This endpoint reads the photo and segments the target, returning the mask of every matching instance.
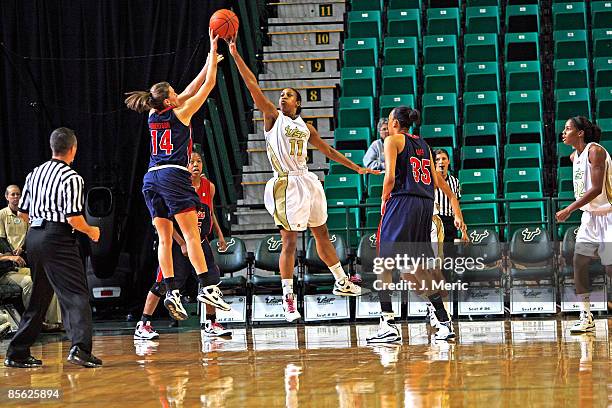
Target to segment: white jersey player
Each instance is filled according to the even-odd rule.
[[[556,217],[558,221],[564,221],[575,211],[579,209],[583,211],[581,223],[576,236],[576,243],[573,262],[576,293],[581,300],[580,305],[581,314],[580,320],[571,327],[571,332],[578,333],[593,331],[595,327],[590,309],[590,287],[588,266],[592,257],[598,256],[609,275],[612,270],[612,193],[612,162],[609,154],[599,143],[602,131],[583,116],[577,116],[569,119],[566,123],[563,133],[563,143],[573,146],[575,150],[570,157],[573,163],[573,175],[574,193],[576,201],[557,213]]]
[[[370,173],[377,174],[381,172],[360,167],[323,141],[314,127],[305,123],[300,116],[301,106],[301,97],[298,91],[292,88],[284,88],[280,95],[278,108],[263,94],[254,75],[238,53],[236,46],[236,37],[228,41],[230,53],[234,59],[241,75],[257,107],[263,114],[268,157],[274,171],[274,176],[266,185],[264,201],[267,209],[273,217],[282,237],[282,248],[279,263],[283,294],[283,307],[287,321],[294,321],[301,317],[297,309],[293,288],[293,275],[298,234],[309,227],[315,239],[318,255],[328,267],[335,278],[333,293],[337,295],[350,296],[359,296],[362,289],[351,282],[342,268],[334,247],[330,241],[326,224],[327,218],[327,207],[324,191],[316,175],[309,172],[306,163],[308,142],[330,159],[340,163],[360,174]]]

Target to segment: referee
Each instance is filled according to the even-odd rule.
[[[53,131],[50,137],[52,159],[35,168],[27,177],[19,205],[18,215],[31,224],[26,239],[33,283],[31,300],[23,316],[18,329],[8,348],[5,363],[7,367],[28,368],[42,366],[42,361],[31,356],[30,349],[41,331],[44,316],[55,291],[59,300],[66,329],[72,344],[68,358],[71,363],[87,367],[99,367],[103,362],[92,355],[92,316],[86,279],[74,229],[83,232],[94,242],[98,241],[100,234],[99,228],[88,225],[82,214],[84,201],[83,190],[84,182],[81,176],[69,166],[74,160],[77,150],[77,140],[73,130],[61,127]]]
[[[457,230],[454,224],[454,213],[450,201],[439,188],[435,190],[435,202],[439,207],[439,215],[442,221],[444,228],[444,242],[453,242],[458,236]],[[449,174],[448,169],[450,163],[448,151],[442,149],[436,149],[434,152],[435,156],[436,168],[443,177],[446,180],[452,191],[457,197],[459,200],[461,197],[459,183],[457,178]]]

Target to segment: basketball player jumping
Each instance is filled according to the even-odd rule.
[[[278,108],[262,93],[255,76],[238,53],[235,37],[228,41],[230,53],[233,57],[241,75],[257,107],[263,114],[268,158],[274,171],[274,177],[266,184],[264,201],[266,208],[273,217],[282,237],[282,248],[279,263],[283,294],[283,307],[287,321],[292,322],[301,317],[297,309],[293,289],[293,272],[298,233],[309,227],[315,239],[318,255],[327,266],[335,278],[333,294],[345,296],[357,296],[361,294],[361,288],[350,281],[342,267],[330,240],[326,224],[327,218],[327,206],[325,194],[320,182],[315,174],[309,172],[306,162],[307,156],[307,143],[311,144],[327,157],[361,174],[369,173],[376,174],[381,172],[360,167],[323,141],[314,127],[307,123],[300,117],[301,99],[299,92],[292,88],[283,89],[280,95]]]
[[[148,121],[151,140],[151,148],[149,168],[144,177],[142,191],[159,237],[158,257],[167,290],[164,304],[175,320],[185,320],[188,316],[181,302],[179,291],[175,286],[172,251],[173,218],[177,221],[184,236],[190,261],[197,273],[200,286],[198,300],[224,310],[230,310],[230,306],[223,300],[222,294],[218,287],[219,278],[209,274],[201,244],[196,209],[201,203],[192,185],[191,174],[187,168],[192,149],[191,126],[190,122],[193,115],[199,110],[216,83],[217,59],[217,38],[209,28],[210,49],[205,66],[199,74],[181,94],[177,94],[169,83],[161,82],[152,86],[149,91],[129,92],[125,102],[129,108],[138,112],[149,111]]]
[[[581,223],[576,236],[576,242],[573,262],[576,293],[580,299],[580,319],[569,329],[573,333],[582,333],[596,330],[590,308],[590,287],[588,266],[592,257],[598,256],[605,267],[609,276],[612,272],[612,162],[609,153],[598,143],[601,136],[601,130],[584,116],[576,116],[567,120],[562,136],[564,144],[572,146],[575,150],[570,157],[573,163],[573,178],[574,192],[576,201],[556,213],[556,219],[561,222],[567,220],[571,213],[579,209],[583,211]]]

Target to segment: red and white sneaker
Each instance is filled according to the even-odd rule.
[[[134,339],[138,339],[151,340],[159,338],[159,334],[153,330],[150,322],[148,320],[145,325],[141,320],[137,324],[134,335]]]
[[[212,323],[210,320],[206,320],[202,333],[204,337],[216,337],[231,336],[233,332],[223,327],[220,323],[216,322]]]
[[[285,315],[285,317],[288,322],[292,322],[301,318],[301,316],[297,308],[296,302],[294,294],[288,294],[283,297],[282,304]]]

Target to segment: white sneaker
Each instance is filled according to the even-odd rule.
[[[579,320],[570,327],[570,333],[583,333],[588,332],[595,331],[595,326],[592,314],[590,313],[581,312]]]
[[[366,338],[367,343],[390,343],[400,341],[402,340],[400,331],[393,320],[382,317],[380,319],[379,328],[376,334],[372,337]]]
[[[285,317],[288,322],[292,322],[301,318],[301,316],[297,308],[296,302],[294,294],[288,294],[283,297],[282,304],[285,315]]]
[[[199,301],[210,305],[214,307],[222,310],[227,311],[231,310],[231,306],[224,301],[222,292],[218,287],[218,285],[212,285],[200,288],[197,298]]]
[[[233,332],[223,327],[220,323],[216,322],[212,323],[211,321],[207,320],[204,325],[202,332],[205,337],[214,337],[231,336]]]
[[[362,294],[362,290],[360,286],[355,285],[354,283],[350,281],[348,277],[346,277],[339,280],[336,280],[334,284],[333,294],[341,296],[359,296]]]
[[[7,334],[8,334],[11,329],[11,325],[9,322],[5,322],[5,323],[0,324],[0,338],[1,338]]]
[[[141,320],[137,324],[134,335],[134,339],[138,339],[151,340],[159,338],[159,334],[153,330],[150,322],[148,320],[145,325]]]
[[[164,301],[164,305],[170,313],[171,317],[177,320],[186,320],[188,317],[188,315],[182,304],[179,290],[167,291]]]
[[[435,340],[447,340],[454,339],[456,336],[454,332],[453,326],[451,321],[446,321],[448,322],[439,322],[438,330],[435,335]]]
[[[429,302],[426,303],[427,307],[427,316],[429,320],[430,325],[434,328],[439,328],[440,324],[440,323],[435,313],[435,309],[433,305]]]

